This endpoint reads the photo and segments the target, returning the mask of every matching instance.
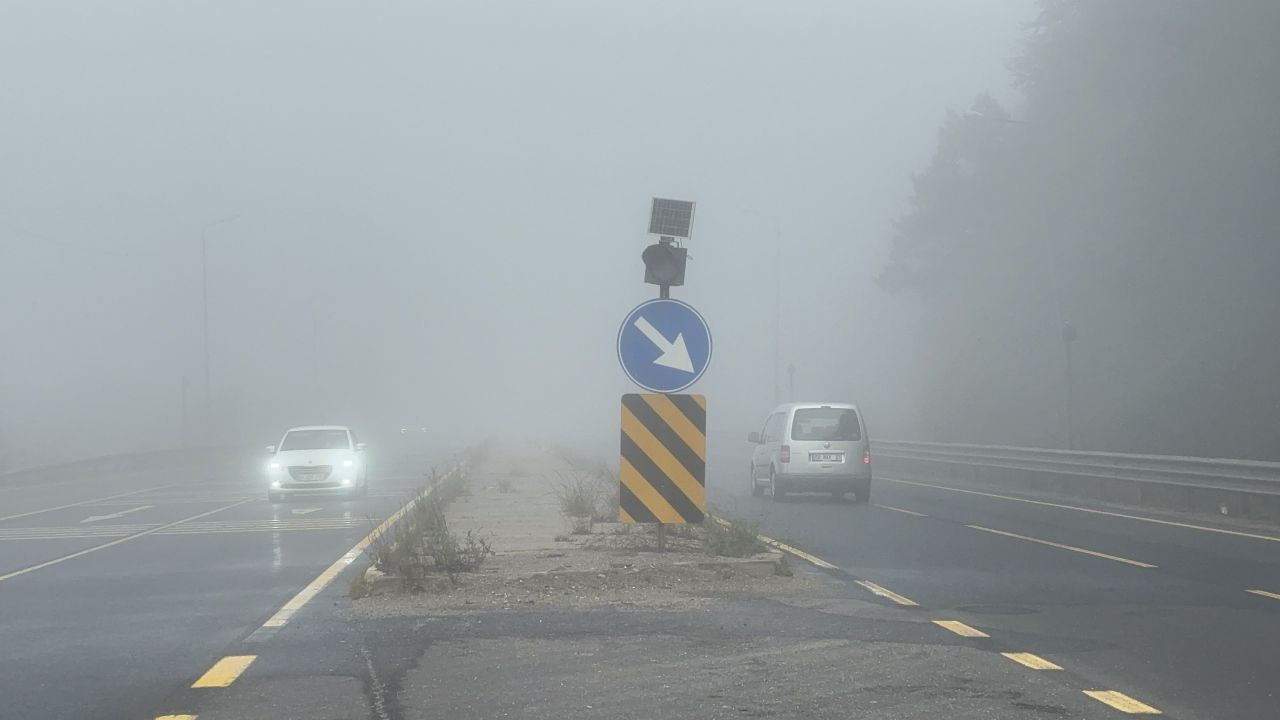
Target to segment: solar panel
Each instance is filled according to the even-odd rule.
[[[694,211],[695,202],[658,198],[653,198],[649,234],[682,238],[689,239]]]

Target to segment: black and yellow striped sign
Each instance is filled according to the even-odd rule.
[[[621,459],[620,464],[620,521],[628,523],[659,523],[672,524],[701,523],[705,509],[706,406],[705,396],[685,394],[627,394],[622,397]]]

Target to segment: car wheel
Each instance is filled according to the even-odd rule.
[[[762,496],[765,490],[755,477],[754,472],[754,465],[752,465],[750,471],[751,492],[752,496]]]
[[[772,498],[774,502],[781,502],[786,496],[786,492],[782,485],[777,479],[773,471],[771,469],[770,476],[770,483]]]
[[[267,498],[270,503],[276,504],[281,502],[282,498],[281,493],[276,492],[268,490],[267,494]]]
[[[869,489],[865,491],[858,491],[854,493],[854,502],[858,504],[864,504],[869,503],[870,491]]]

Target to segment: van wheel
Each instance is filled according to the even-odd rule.
[[[865,504],[869,502],[870,491],[869,489],[865,491],[855,491],[854,496],[854,502],[858,504]]]
[[[751,466],[749,477],[751,484],[751,492],[752,496],[758,497],[763,495],[764,489],[755,477],[754,472],[754,465]]]
[[[770,484],[773,502],[779,502],[786,498],[786,492],[781,485],[773,471],[771,469],[770,476]]]

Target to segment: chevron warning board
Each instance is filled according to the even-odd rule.
[[[620,520],[626,523],[649,523],[682,524],[703,522],[705,507],[706,403],[704,395],[682,394],[625,394],[621,403]]]

